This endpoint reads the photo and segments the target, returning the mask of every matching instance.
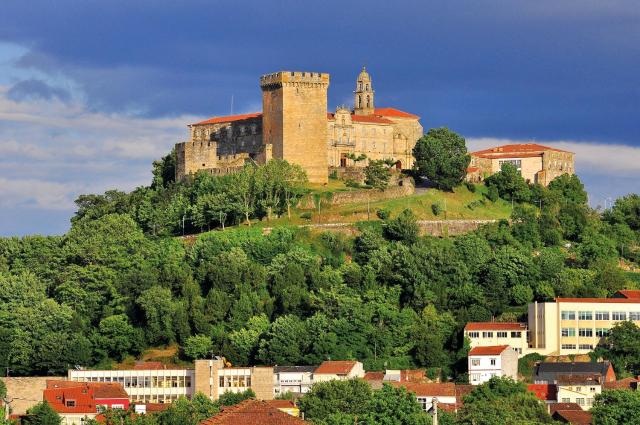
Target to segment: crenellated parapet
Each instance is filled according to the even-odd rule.
[[[300,86],[311,87],[328,86],[330,78],[328,73],[296,71],[281,71],[276,73],[266,74],[260,77],[260,86],[263,90],[268,89],[273,89],[283,87],[293,87]]]

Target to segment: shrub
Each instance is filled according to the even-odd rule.
[[[499,197],[499,193],[497,187],[495,186],[489,186],[488,189],[488,191],[486,195],[488,199],[492,202],[496,202],[497,201]]]
[[[442,209],[441,205],[438,203],[433,203],[431,206],[432,211],[434,215],[438,216],[441,213]]]
[[[376,212],[377,217],[381,219],[381,220],[385,220],[389,219],[391,214],[389,210],[387,209],[378,209]]]
[[[337,170],[333,170],[329,175],[329,179],[336,180],[338,179],[338,175]]]
[[[361,186],[360,184],[352,179],[348,179],[346,180],[345,181],[345,185],[348,187],[356,188],[360,188]]]
[[[466,180],[465,185],[467,188],[471,193],[475,193],[476,191],[476,186],[474,183],[467,181]]]
[[[307,220],[311,220],[312,216],[312,213],[310,212],[305,212],[301,214],[300,213],[300,218]]]

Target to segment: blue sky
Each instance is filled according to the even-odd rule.
[[[235,113],[260,110],[259,75],[283,69],[330,72],[329,105],[349,103],[359,69],[364,63],[373,76],[377,106],[392,106],[421,115],[424,128],[447,126],[466,136],[471,149],[504,142],[536,141],[566,148],[577,152],[577,171],[588,187],[593,207],[627,192],[640,192],[640,11],[637,1],[546,0],[526,1],[265,1],[74,1],[4,0],[0,17],[0,235],[59,234],[67,230],[77,194],[118,188],[126,191],[150,181],[150,164],[187,135],[185,125],[195,119],[229,113],[232,94]]]

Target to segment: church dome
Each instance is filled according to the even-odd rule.
[[[369,75],[367,71],[366,70],[365,66],[363,66],[361,71],[358,76],[357,80],[360,81],[369,81],[371,80]]]

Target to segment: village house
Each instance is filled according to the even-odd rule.
[[[512,348],[507,345],[501,345],[499,346],[486,346],[472,348],[468,354],[468,363],[469,383],[473,385],[479,385],[489,380],[493,377],[510,377],[517,380],[518,353]]]
[[[464,329],[464,336],[469,339],[471,348],[503,345],[507,345],[514,349],[520,356],[527,354],[528,344],[528,335],[526,323],[510,322],[469,322]]]

